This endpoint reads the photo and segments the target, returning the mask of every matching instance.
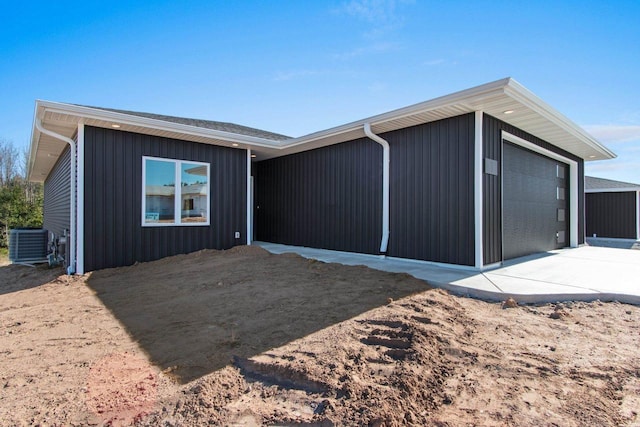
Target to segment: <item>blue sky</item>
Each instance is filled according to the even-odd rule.
[[[587,163],[587,174],[640,184],[640,2],[636,1],[442,1],[378,0],[295,1],[178,1],[76,2],[6,2],[0,20],[0,136],[23,148],[29,143],[35,99],[40,99],[232,122],[294,136],[299,136],[509,76],[514,78],[619,154],[616,160]]]

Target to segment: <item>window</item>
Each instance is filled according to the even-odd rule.
[[[149,157],[143,157],[142,210],[142,226],[203,225],[209,225],[210,221],[210,184],[210,165],[206,163]]]

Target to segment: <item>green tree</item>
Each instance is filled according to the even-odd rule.
[[[37,183],[31,183],[26,180],[26,167],[20,167],[19,153],[11,142],[0,138],[0,248],[7,248],[9,230],[18,227],[41,227],[43,219],[43,192],[42,185]]]

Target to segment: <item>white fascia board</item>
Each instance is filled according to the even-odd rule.
[[[141,126],[165,131],[174,132],[195,136],[221,139],[227,141],[268,148],[277,148],[278,141],[217,130],[176,123],[155,119],[87,107],[48,101],[37,101],[43,106],[44,110],[54,113],[76,115],[82,118],[107,121],[111,121],[115,124],[121,124],[133,126]]]
[[[468,89],[409,106],[378,115],[365,120],[371,123],[372,126],[378,123],[382,123],[391,120],[395,120],[436,109],[463,102],[473,101],[473,98],[484,97],[489,95],[502,93],[502,90],[511,78],[506,78]]]
[[[603,155],[607,159],[612,159],[618,156],[601,144],[591,136],[565,116],[560,113],[529,90],[513,79],[509,79],[508,83],[504,88],[505,94],[529,108],[536,113],[544,117],[580,140],[587,145]]]
[[[288,148],[348,132],[354,131],[362,129],[365,123],[370,123],[371,126],[393,120],[397,120],[406,117],[471,100],[473,98],[502,93],[503,88],[508,84],[510,78],[506,78],[500,80],[433,99],[356,121],[350,123],[289,140],[281,141],[280,148]],[[470,109],[470,112],[475,110]]]
[[[456,104],[476,97],[480,97],[502,92],[511,79],[507,78],[475,87],[384,113],[360,120],[303,136],[280,141],[248,136],[222,131],[175,123],[89,107],[43,100],[36,100],[36,109],[43,117],[45,110],[55,113],[76,115],[89,119],[111,121],[117,124],[124,124],[134,126],[139,126],[168,131],[173,131],[195,136],[216,138],[231,142],[235,142],[264,148],[279,149],[286,149],[344,133],[362,129],[364,123],[370,123],[373,127],[377,124]]]
[[[289,148],[331,137],[344,133],[361,130],[365,122],[374,126],[388,121],[401,119],[410,116],[458,104],[481,102],[483,98],[499,95],[505,95],[518,102],[570,134],[600,154],[604,160],[617,157],[614,153],[605,147],[578,126],[512,78],[503,79],[409,106],[353,122],[296,138],[279,142],[277,148]],[[470,108],[470,112],[475,110]]]
[[[52,112],[76,115],[90,119],[109,121],[120,124],[145,127],[195,136],[214,138],[261,148],[274,149],[278,151],[310,143],[345,133],[360,131],[366,122],[373,126],[389,121],[399,119],[453,105],[474,102],[481,102],[483,98],[498,95],[506,95],[565,130],[598,152],[605,158],[614,158],[615,154],[603,146],[568,119],[559,113],[519,83],[509,77],[468,89],[342,125],[296,138],[278,141],[192,126],[88,107],[48,101],[37,101],[37,106]],[[470,108],[469,112],[475,111]]]
[[[40,116],[40,103],[43,101],[36,100],[33,117],[31,137],[29,157],[27,171],[27,180],[31,181],[31,175],[33,171],[33,166],[35,162],[36,153],[38,148],[40,132],[36,128],[36,121]]]
[[[612,192],[636,192],[640,190],[640,187],[627,187],[625,188],[611,188],[591,189],[587,189],[586,188],[585,193],[591,193]]]

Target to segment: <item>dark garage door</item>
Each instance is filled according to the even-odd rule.
[[[568,206],[569,187],[568,183],[569,169],[568,165],[505,142],[503,146],[503,260],[564,247],[568,245],[569,215]]]

